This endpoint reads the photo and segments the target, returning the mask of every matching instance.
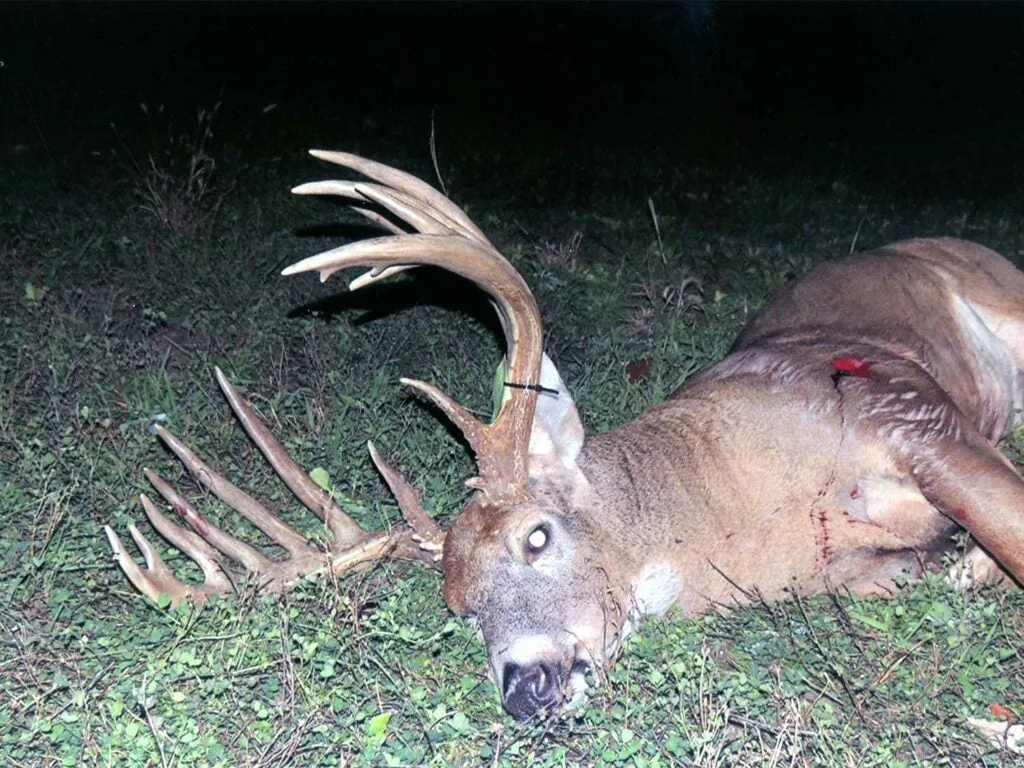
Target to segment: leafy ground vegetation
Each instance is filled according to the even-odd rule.
[[[291,184],[332,174],[300,152],[315,144],[356,151],[434,179],[427,142],[383,133],[352,140],[296,129],[284,140],[269,127],[264,145],[242,130],[211,140],[209,109],[134,144],[144,131],[111,132],[103,150],[68,162],[12,153],[0,168],[0,502],[4,524],[0,533],[0,761],[7,765],[222,766],[534,765],[539,766],[1005,766],[1013,763],[967,726],[966,718],[1024,712],[1024,596],[1018,592],[956,592],[940,577],[929,577],[886,601],[827,596],[683,622],[673,616],[648,622],[602,681],[584,712],[558,721],[518,724],[502,712],[472,628],[447,614],[435,576],[416,566],[384,566],[338,581],[307,582],[283,597],[261,597],[246,590],[200,607],[170,611],[142,599],[116,568],[100,527],[107,522],[120,532],[143,517],[136,496],[146,488],[141,468],[150,466],[188,492],[210,518],[259,541],[243,521],[201,494],[150,431],[161,422],[313,539],[323,535],[283,488],[233,421],[211,373],[222,367],[302,465],[326,471],[339,502],[367,528],[395,524],[398,512],[363,447],[368,436],[404,470],[440,519],[457,512],[471,464],[465,448],[431,410],[398,387],[400,374],[431,380],[479,411],[488,412],[490,381],[502,349],[486,301],[447,275],[422,270],[351,296],[341,282],[279,277],[281,266],[366,232],[342,208],[286,194]],[[548,346],[577,398],[589,433],[622,425],[724,354],[743,322],[778,288],[824,258],[916,234],[962,234],[1024,261],[1018,197],[1008,193],[969,203],[926,186],[871,182],[856,160],[776,168],[744,161],[708,168],[654,147],[632,152],[595,147],[569,157],[529,142],[499,152],[467,129],[439,145],[439,169],[450,193],[498,243],[536,291],[548,329]],[[198,578],[189,561],[167,557],[183,576]],[[168,119],[150,106],[145,119]]]

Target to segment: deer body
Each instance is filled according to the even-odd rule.
[[[745,603],[755,594],[772,600],[791,588],[805,593],[843,586],[861,594],[891,589],[891,577],[918,573],[922,556],[946,549],[956,525],[920,490],[928,475],[919,454],[941,450],[945,440],[993,443],[1014,426],[1021,407],[1020,369],[1024,361],[1024,276],[995,253],[960,240],[916,241],[824,265],[796,285],[748,325],[731,355],[631,424],[585,442],[579,463],[600,498],[613,499],[620,520],[606,520],[606,530],[626,528],[634,533],[613,538],[637,543],[639,551],[626,561],[655,558],[671,563],[680,578],[679,606],[689,614],[717,604]],[[860,375],[835,368],[836,361],[865,365]],[[900,381],[889,387],[885,368],[898,369]],[[891,410],[877,405],[879,398],[895,404]]]
[[[1015,425],[1024,400],[1024,274],[987,248],[954,239],[912,240],[819,266],[752,320],[728,356],[630,424],[587,440],[571,395],[543,349],[539,314],[526,283],[460,209],[412,176],[350,154],[317,152],[320,158],[357,170],[374,182],[324,181],[296,188],[299,193],[340,195],[396,235],[340,247],[291,266],[285,274],[318,270],[324,279],[344,266],[371,265],[353,289],[421,263],[443,266],[474,281],[492,296],[506,335],[508,393],[494,424],[480,424],[463,408],[429,384],[402,380],[430,398],[461,429],[477,458],[480,476],[466,482],[473,492],[446,532],[425,513],[410,485],[371,448],[371,456],[395,495],[408,526],[385,533],[365,532],[308,480],[218,370],[218,381],[243,426],[296,495],[334,533],[333,551],[321,553],[210,468],[167,431],[157,433],[202,483],[288,551],[288,560],[274,561],[213,526],[168,485],[147,470],[152,483],[197,533],[175,526],[144,496],[142,505],[155,528],[204,568],[206,583],[196,586],[177,581],[134,526],[130,528],[148,563],[141,570],[109,527],[107,533],[122,569],[151,598],[167,592],[174,600],[230,590],[237,576],[225,568],[216,549],[256,575],[265,589],[285,589],[300,573],[346,569],[390,555],[421,560],[442,570],[446,602],[453,612],[476,619],[488,649],[490,670],[507,710],[521,719],[579,700],[586,670],[611,659],[641,616],[677,606],[685,615],[767,599],[837,590],[889,595],[897,578],[917,575],[951,547],[951,534],[966,528],[977,544],[968,556],[976,578],[1024,579],[1024,483],[993,445]]]

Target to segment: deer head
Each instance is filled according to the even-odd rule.
[[[615,532],[599,522],[606,512],[577,463],[583,441],[583,428],[571,396],[542,347],[542,326],[536,302],[521,276],[459,208],[426,183],[394,169],[347,153],[312,151],[313,156],[358,171],[374,182],[322,181],[295,187],[295,194],[339,196],[351,201],[354,209],[395,234],[330,250],[285,268],[284,275],[318,271],[322,281],[342,268],[367,265],[373,269],[350,283],[352,291],[419,264],[445,268],[468,279],[488,293],[498,313],[507,346],[505,398],[494,422],[486,425],[429,383],[401,379],[433,401],[462,433],[476,457],[479,474],[465,482],[473,493],[445,533],[424,511],[409,483],[369,446],[372,458],[396,497],[409,528],[374,534],[362,530],[294,463],[218,369],[216,378],[242,425],[295,495],[326,523],[334,538],[330,552],[319,551],[201,460],[164,428],[156,432],[201,483],[288,551],[288,560],[275,561],[210,524],[192,505],[152,471],[145,473],[155,488],[190,526],[191,532],[168,520],[144,494],[140,500],[155,529],[199,564],[207,580],[199,586],[179,582],[134,525],[129,530],[146,558],[147,569],[139,568],[109,526],[106,533],[120,565],[136,587],[153,599],[167,593],[173,601],[229,591],[242,574],[224,567],[220,553],[235,561],[267,591],[283,590],[301,575],[328,569],[337,573],[388,556],[419,560],[442,570],[445,600],[452,611],[475,621],[487,645],[492,676],[508,712],[522,719],[570,701],[585,688],[584,672],[615,652],[630,610],[631,558],[617,546]]]

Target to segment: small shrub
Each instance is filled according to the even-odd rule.
[[[230,188],[213,182],[217,163],[209,152],[209,144],[213,137],[212,124],[220,106],[219,102],[210,109],[199,109],[192,129],[179,131],[171,121],[164,133],[166,140],[160,148],[151,147],[145,164],[140,165],[132,158],[134,196],[140,200],[139,208],[149,213],[165,230],[194,235],[213,219]],[[152,111],[144,101],[139,107],[150,120],[159,121],[164,115],[163,105]]]

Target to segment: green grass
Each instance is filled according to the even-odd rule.
[[[330,173],[303,158],[298,142],[279,162],[232,167],[230,150],[222,147],[211,186],[224,196],[194,200],[183,231],[139,205],[140,168],[105,158],[66,195],[60,171],[10,163],[0,174],[0,317],[0,585],[1,590],[0,761],[8,765],[259,765],[958,766],[1011,764],[965,725],[996,703],[1024,713],[1024,597],[999,591],[959,594],[933,576],[886,601],[827,596],[683,622],[673,617],[648,622],[599,685],[586,712],[553,723],[519,725],[503,713],[485,673],[484,648],[469,626],[446,613],[436,577],[424,568],[389,565],[334,582],[305,583],[281,598],[240,595],[172,613],[141,599],[116,568],[100,528],[143,519],[136,501],[147,465],[180,484],[213,519],[245,531],[240,519],[202,496],[149,431],[157,419],[312,537],[320,535],[234,424],[212,378],[214,364],[225,370],[302,465],[325,468],[345,508],[368,528],[396,522],[397,510],[364,450],[368,436],[404,471],[441,519],[457,512],[473,464],[444,423],[396,383],[402,374],[434,381],[471,407],[487,413],[491,376],[502,350],[485,302],[441,274],[412,275],[351,298],[337,278],[326,285],[276,276],[282,265],[341,241],[339,231],[299,236],[302,229],[343,220],[341,209],[287,196],[289,185]],[[499,159],[468,147],[443,153],[448,188],[511,258],[537,293],[547,324],[549,342],[592,434],[624,423],[724,354],[743,321],[778,287],[827,256],[913,234],[964,234],[1021,259],[1024,241],[1006,199],[965,210],[962,202],[892,198],[831,175],[758,175],[745,169],[708,173],[625,153],[567,168],[530,147]],[[344,145],[421,174],[431,179],[427,148]],[[663,244],[659,248],[646,201],[655,202]],[[168,559],[194,579],[185,561]]]

